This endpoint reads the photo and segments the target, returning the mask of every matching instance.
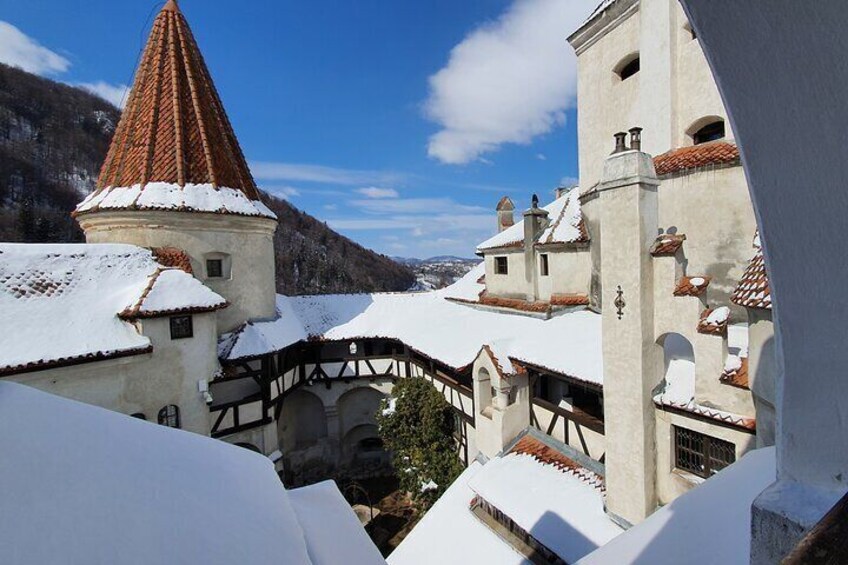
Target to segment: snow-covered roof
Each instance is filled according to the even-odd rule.
[[[586,555],[621,533],[622,529],[608,518],[604,511],[603,493],[593,473],[567,465],[535,455],[537,448],[531,452],[510,452],[492,459],[484,464],[475,461],[448,489],[387,560],[392,565],[402,565],[422,563],[458,564],[473,563],[530,563],[472,513],[470,508],[472,499],[476,497],[495,507],[531,536],[569,563]]]
[[[602,493],[571,472],[564,472],[551,465],[544,464],[528,454],[511,453],[491,460],[468,482],[472,491],[502,512],[533,537],[562,558],[566,563],[571,563],[596,549],[621,533],[623,529],[612,522],[605,512]]]
[[[217,440],[155,424],[42,392],[16,383],[0,382],[0,484],[4,485],[0,505],[0,554],[5,565],[29,565],[37,563],[237,563],[245,565],[335,563],[328,554],[314,551],[313,544],[323,537],[325,524],[333,525],[334,551],[356,556],[356,563],[377,563],[379,555],[364,535],[349,506],[327,484],[288,493],[281,484],[272,463],[264,456]]]
[[[475,495],[468,483],[480,472],[484,465],[474,460],[444,493],[387,559],[388,565],[430,565],[434,563],[441,565],[465,565],[473,563],[485,563],[503,565],[529,565],[530,561],[517,552],[471,513],[469,505]]]
[[[123,318],[140,317],[177,312],[209,311],[225,306],[226,301],[180,269],[166,269],[156,262],[151,251],[130,245],[96,244],[0,244],[0,344],[0,373],[26,371],[57,364],[99,359],[150,351],[151,342]]]
[[[241,190],[223,187],[216,187],[211,184],[187,184],[183,186],[174,183],[152,182],[143,185],[139,184],[128,187],[110,187],[92,193],[77,206],[75,213],[79,214],[101,210],[154,210],[200,212],[266,217],[276,219],[276,215],[259,200],[250,200]]]
[[[579,561],[578,565],[604,565],[612,563],[626,563],[634,565],[671,565],[683,562],[695,565],[745,563],[749,562],[751,527],[751,508],[753,501],[776,478],[775,449],[771,447],[752,451],[705,482],[657,511],[645,520]]]
[[[348,340],[362,338],[394,338],[416,350],[457,370],[472,363],[483,345],[496,344],[500,354],[519,362],[523,361],[591,383],[602,384],[601,316],[588,310],[562,314],[546,320],[481,310],[452,302],[446,298],[461,294],[468,294],[481,287],[477,282],[482,267],[478,266],[452,287],[440,291],[408,294],[337,295],[290,297],[277,295],[278,316],[274,321],[248,323],[234,333],[222,336],[218,355],[224,360],[244,359],[280,350],[305,339]]]
[[[589,241],[579,199],[579,188],[575,188],[541,209],[548,211],[549,226],[539,235],[536,241],[537,245],[572,243]],[[522,220],[478,245],[477,251],[482,252],[488,250],[521,245],[524,240],[524,221]]]

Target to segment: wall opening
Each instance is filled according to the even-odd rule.
[[[629,55],[624,58],[614,67],[613,71],[619,78],[622,81],[626,80],[636,74],[640,71],[640,56],[638,52]]]

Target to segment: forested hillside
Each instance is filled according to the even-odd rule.
[[[75,205],[94,188],[99,170],[120,115],[119,110],[107,102],[85,91],[52,81],[0,64],[0,241],[25,242],[71,242],[84,240],[70,214]],[[339,293],[407,290],[416,280],[410,269],[363,247],[329,229],[326,225],[282,200],[267,196],[266,202],[278,215],[280,223],[275,240],[278,291],[288,294]]]

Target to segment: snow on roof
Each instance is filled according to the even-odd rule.
[[[107,210],[163,210],[258,216],[276,219],[276,215],[259,200],[251,200],[240,190],[232,188],[216,187],[211,184],[187,184],[183,186],[174,183],[152,182],[144,185],[138,184],[128,187],[109,187],[92,193],[77,206],[75,214]]]
[[[313,520],[300,521],[270,461],[263,456],[217,440],[155,424],[52,395],[12,382],[0,382],[0,484],[4,485],[0,505],[0,554],[7,565],[28,565],[36,563],[173,563],[310,564],[302,527],[312,530]],[[341,522],[341,518],[330,513],[325,518]],[[344,543],[358,541],[344,535]],[[331,511],[328,503],[321,511]]]
[[[472,514],[469,506],[474,494],[468,483],[480,472],[484,465],[475,460],[454,482],[437,501],[387,559],[388,565],[429,565],[435,563],[442,565],[465,565],[471,563],[488,563],[502,565],[529,565],[530,561],[523,557]]]
[[[525,531],[569,563],[581,558],[622,533],[622,528],[611,521],[604,511],[604,503],[601,491],[588,484],[573,473],[561,471],[554,466],[542,463],[529,454],[510,453],[490,460],[469,482],[470,489],[506,515]]]
[[[537,239],[538,244],[576,243],[589,240],[583,219],[582,210],[579,200],[579,189],[575,188],[541,209],[547,210],[550,223]],[[522,244],[524,238],[524,225],[523,220],[478,245],[477,252]]]
[[[776,478],[775,449],[770,447],[752,451],[702,484],[660,509],[645,520],[579,561],[578,565],[588,565],[616,563],[670,565],[684,562],[697,565],[739,563],[747,563],[749,559],[750,541],[751,507],[754,499]],[[714,542],[704,546],[705,540]]]
[[[396,338],[408,346],[457,370],[472,363],[483,345],[496,343],[499,353],[519,362],[523,361],[591,383],[602,384],[601,316],[590,311],[565,313],[547,320],[480,310],[446,300],[455,290],[449,287],[446,291],[404,294],[338,295],[291,297],[277,295],[278,317],[272,321],[250,323],[233,333],[222,337],[218,353],[223,360],[244,359],[283,349],[305,339],[347,340],[366,338]],[[459,281],[460,292],[466,292],[476,278],[473,272]]]
[[[148,285],[139,298],[126,310],[122,313],[122,317],[133,318],[151,317],[190,311],[194,312],[207,311],[213,311],[227,306],[227,301],[204,285],[198,280],[179,269],[158,269],[149,279]]]
[[[150,251],[131,245],[96,244],[0,244],[0,346],[0,372],[18,372],[65,362],[75,362],[150,351],[150,341],[132,325],[118,317],[129,307],[139,304],[149,315],[156,309],[187,311],[200,306],[204,308],[225,304],[223,299],[203,286],[190,275],[178,269],[163,270]],[[151,277],[160,273],[151,290]]]
[[[312,565],[334,565],[349,563],[358,565],[385,564],[385,561],[368,536],[365,530],[333,481],[325,481],[313,485],[288,491],[289,499],[304,532],[308,552]]]

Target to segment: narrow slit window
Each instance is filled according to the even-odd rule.
[[[540,270],[541,276],[549,276],[549,258],[548,254],[540,254]]]
[[[207,278],[223,278],[223,259],[207,259],[206,263],[207,269]]]

